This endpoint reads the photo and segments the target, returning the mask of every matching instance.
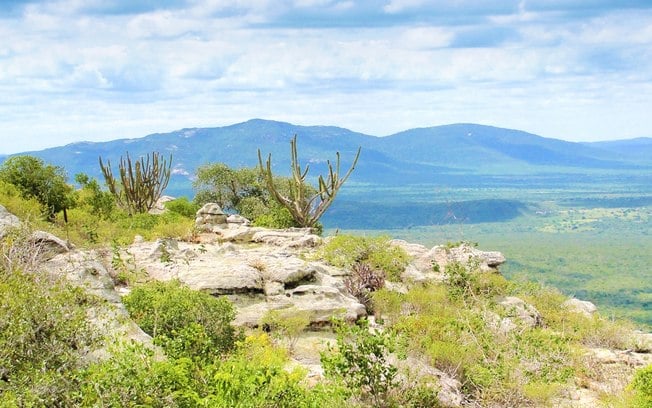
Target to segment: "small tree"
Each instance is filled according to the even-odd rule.
[[[316,194],[307,194],[306,179],[309,169],[309,164],[302,170],[299,162],[297,148],[297,135],[291,141],[291,165],[292,173],[290,180],[288,194],[284,194],[276,187],[271,167],[271,155],[270,153],[264,166],[260,149],[258,153],[260,170],[265,179],[267,188],[278,202],[289,210],[292,216],[300,227],[313,227],[317,225],[318,221],[332,203],[338,191],[354,170],[360,154],[361,148],[359,148],[351,166],[344,176],[340,178],[340,155],[338,151],[335,169],[330,161],[327,161],[329,173],[326,179],[320,175],[318,179],[318,189]]]
[[[158,152],[152,152],[134,163],[127,152],[126,158],[121,156],[119,165],[120,181],[116,180],[113,174],[109,160],[105,166],[100,156],[99,163],[108,188],[115,198],[118,205],[130,214],[146,212],[153,208],[156,202],[161,196],[169,181],[171,173],[172,156],[170,155],[169,160],[161,160]]]
[[[203,204],[207,202],[216,202],[223,210],[234,210],[239,211],[240,203],[247,198],[254,197],[264,199],[264,182],[256,168],[246,168],[233,169],[223,163],[211,163],[199,167],[196,174],[196,178],[193,182],[193,187],[198,191],[195,200],[198,204]]]
[[[72,187],[66,183],[66,175],[63,168],[44,163],[41,158],[25,155],[10,157],[0,166],[0,180],[4,181],[15,186],[23,198],[35,198],[43,207],[43,211],[50,221],[54,219],[55,214],[64,209],[72,207],[74,203]]]
[[[394,350],[396,340],[389,332],[369,331],[368,320],[360,320],[356,325],[350,326],[340,320],[334,320],[338,340],[336,346],[330,345],[325,353],[321,353],[320,360],[327,377],[343,381],[348,388],[360,392],[363,402],[371,402],[374,407],[385,407],[390,405],[390,393],[397,385],[396,380],[397,368],[388,361],[388,357]]]

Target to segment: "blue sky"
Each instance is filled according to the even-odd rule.
[[[628,0],[431,0],[129,0],[1,0],[0,9],[0,154],[32,150],[79,141],[100,141],[170,131],[186,127],[224,126],[258,117],[308,125],[336,125],[381,137],[408,128],[468,122],[520,129],[544,136],[576,141],[618,139],[652,135],[652,2]]]

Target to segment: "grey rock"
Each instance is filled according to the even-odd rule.
[[[30,237],[30,241],[34,244],[38,246],[42,257],[46,258],[50,258],[56,255],[68,252],[72,249],[72,245],[50,233],[42,231],[34,231]]]
[[[8,229],[15,228],[20,226],[20,220],[14,215],[7,211],[4,206],[0,205],[0,238],[3,237]]]
[[[443,246],[436,246],[427,252],[416,258],[413,263],[422,272],[427,273],[431,272],[444,273],[446,266],[452,263],[460,263],[469,266],[475,266],[476,262],[480,272],[495,272],[500,264],[505,263],[505,258],[500,252],[494,251],[482,251],[470,245],[464,243],[457,247],[450,248]]]
[[[175,198],[170,196],[164,195],[159,198],[154,205],[148,212],[151,214],[158,215],[165,213],[167,210],[165,207],[165,203],[169,202],[174,200]]]
[[[227,217],[227,222],[230,226],[231,224],[236,225],[249,226],[251,222],[246,218],[238,214],[232,214]]]
[[[572,312],[579,313],[584,315],[588,317],[592,316],[593,314],[597,312],[597,307],[592,302],[580,300],[575,298],[571,298],[562,303],[562,307],[563,307]]]
[[[207,203],[202,208],[197,211],[195,223],[197,228],[202,231],[213,231],[213,229],[227,227],[227,216],[218,204],[214,203]]]
[[[542,325],[542,319],[540,314],[533,305],[528,304],[523,300],[517,297],[510,296],[504,298],[497,303],[504,307],[508,317],[515,319],[527,327],[534,327]]]

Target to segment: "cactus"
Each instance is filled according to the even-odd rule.
[[[126,158],[121,156],[119,166],[120,182],[113,176],[110,160],[105,166],[100,156],[99,163],[107,185],[117,204],[131,215],[135,213],[144,213],[152,209],[168,184],[171,173],[172,156],[170,155],[169,160],[161,160],[158,152],[152,152],[134,163],[127,152]]]
[[[271,167],[271,154],[269,154],[264,167],[260,149],[258,149],[259,164],[261,173],[264,177],[266,186],[276,200],[282,205],[287,208],[298,225],[302,227],[315,227],[320,218],[331,204],[340,188],[352,173],[360,155],[361,148],[359,148],[351,166],[344,176],[340,178],[340,153],[336,153],[337,157],[335,167],[328,161],[328,175],[325,180],[321,174],[318,179],[318,192],[310,197],[307,196],[306,179],[309,169],[309,164],[302,170],[299,162],[297,148],[297,135],[291,141],[291,164],[292,174],[290,178],[289,194],[285,196],[279,192],[275,185]]]

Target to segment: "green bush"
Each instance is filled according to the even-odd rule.
[[[253,219],[253,225],[256,226],[269,228],[284,229],[293,227],[297,227],[297,224],[287,209],[276,205],[272,205],[257,215],[251,214],[248,218],[245,214],[248,212],[243,210],[242,214],[247,218]]]
[[[302,384],[306,374],[300,369],[286,370],[287,356],[281,349],[274,348],[265,334],[255,334],[238,343],[234,352],[228,356],[199,364],[187,358],[162,360],[155,358],[150,350],[138,345],[120,345],[109,360],[94,364],[79,373],[81,389],[70,398],[78,406],[108,406],[112,407],[135,406],[160,407],[214,407],[219,408],[242,407],[290,407],[346,407],[343,390],[335,386],[317,386],[309,388]]]
[[[23,197],[17,187],[5,181],[0,180],[0,204],[4,206],[6,210],[20,218],[21,220],[34,221],[40,217],[43,211],[41,204],[34,198],[27,199]]]
[[[46,164],[39,158],[31,156],[14,156],[9,158],[0,165],[0,180],[14,185],[24,199],[35,198],[42,206],[44,214],[49,219],[53,219],[54,215],[65,208],[70,208],[74,206],[73,188],[66,183],[66,175],[63,168]]]
[[[82,356],[98,343],[99,335],[87,319],[87,308],[96,301],[79,288],[75,288],[36,272],[30,273],[0,268],[0,406],[65,406],[66,394],[75,387],[74,371],[80,363]]]
[[[373,268],[383,271],[389,280],[395,281],[399,281],[401,273],[404,271],[410,260],[409,255],[401,248],[389,244],[390,238],[385,236],[371,237],[365,237],[349,235],[337,235],[330,240],[322,249],[318,255],[334,266],[349,268],[358,263],[367,263]]]
[[[87,207],[87,211],[97,216],[102,219],[110,219],[112,214],[117,208],[115,199],[111,193],[107,191],[103,191],[96,179],[92,179],[87,175],[83,173],[75,174],[75,180],[81,187],[81,189],[77,191],[77,200],[78,206]]]
[[[182,197],[169,201],[164,204],[166,209],[172,212],[183,216],[187,218],[195,219],[196,214],[200,207],[199,205],[195,203],[190,201],[185,197]]]
[[[79,370],[78,375],[80,384],[78,391],[70,393],[68,399],[74,402],[74,406],[96,407],[100,406],[113,407],[149,407],[156,408],[190,406],[183,403],[191,400],[184,395],[192,391],[192,379],[191,372],[192,366],[189,360],[169,361],[155,358],[152,351],[139,343],[128,343],[115,345],[109,359],[94,363],[85,369]]]
[[[652,408],[652,365],[648,365],[648,366],[637,371],[632,381],[630,387],[636,392],[636,406],[639,408]]]
[[[177,356],[208,358],[208,352],[218,355],[232,350],[239,335],[231,324],[235,316],[235,311],[231,303],[225,297],[217,298],[205,293],[193,290],[185,286],[178,281],[174,280],[167,282],[152,281],[133,288],[130,294],[123,298],[123,302],[132,317],[141,328],[165,348],[169,346],[169,352]],[[201,326],[203,331],[201,341],[210,343],[210,346],[198,345],[191,341],[187,343],[179,343],[172,340],[181,333],[188,339],[188,332],[197,334],[198,327],[190,326],[194,323]],[[197,350],[202,351],[202,355],[194,357],[192,353]]]
[[[394,351],[395,343],[394,338],[387,332],[370,332],[367,320],[362,320],[356,325],[350,326],[340,320],[335,322],[337,337],[337,343],[336,347],[329,346],[328,351],[321,354],[321,361],[326,375],[338,381],[342,381],[351,391],[360,393],[359,397],[364,401],[370,402],[377,407],[388,406],[390,401],[390,393],[397,385],[396,380],[397,368],[388,362],[388,354]]]

